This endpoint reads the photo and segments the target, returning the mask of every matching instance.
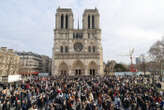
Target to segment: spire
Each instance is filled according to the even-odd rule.
[[[79,29],[79,16],[78,18],[78,31]]]
[[[60,9],[60,0],[57,0],[58,4],[58,8]]]

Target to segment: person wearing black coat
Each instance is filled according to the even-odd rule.
[[[130,104],[130,103],[129,99],[125,98],[123,102],[123,106],[125,110],[129,110]]]
[[[7,110],[7,102],[5,100],[2,107],[2,110]]]
[[[28,106],[26,102],[25,101],[24,99],[22,105],[22,110],[28,110]]]

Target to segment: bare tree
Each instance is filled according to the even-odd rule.
[[[111,73],[112,72],[114,72],[114,68],[116,63],[115,61],[107,61],[107,63],[105,65],[105,71],[107,75]]]
[[[12,55],[8,55],[10,56],[6,57],[6,62],[7,70],[6,68],[7,75],[11,74],[12,72],[13,67],[14,63],[13,65],[14,59]]]
[[[20,69],[22,65],[20,64],[19,60],[17,61],[15,61],[15,63],[13,67],[14,68],[13,73],[14,74],[15,73],[19,74],[20,73]]]
[[[154,72],[162,74],[161,73],[161,68],[162,70],[161,65],[161,61],[163,61],[164,59],[164,39],[159,41],[158,41],[153,44],[149,50],[149,54],[152,59],[153,60],[149,62],[153,62],[153,67],[150,67],[151,70],[152,68]]]
[[[0,77],[2,75],[3,69],[3,60],[4,56],[0,54]]]
[[[158,41],[153,44],[149,50],[149,54],[152,59],[156,62],[160,62],[163,58],[164,60],[164,41],[162,40],[163,41]]]

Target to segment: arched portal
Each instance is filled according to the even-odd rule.
[[[84,75],[85,73],[85,68],[83,63],[79,60],[77,61],[75,61],[72,66],[72,73],[73,71],[74,75],[78,76],[76,75]]]
[[[69,71],[68,66],[66,63],[62,62],[59,66],[58,71],[59,75],[65,76],[69,75]]]
[[[88,66],[88,73],[93,76],[95,76],[97,74],[98,68],[97,64],[93,61],[91,61]]]

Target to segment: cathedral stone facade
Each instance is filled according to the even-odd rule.
[[[103,75],[103,52],[101,42],[101,30],[99,25],[100,23],[100,17],[99,13],[97,9],[86,9],[83,14],[82,25],[82,29],[77,28],[76,30],[74,27],[74,20],[73,16],[72,9],[63,8],[59,8],[57,9],[56,18],[56,25],[54,31],[54,45],[53,49],[52,70],[52,74],[53,76],[64,75],[71,75],[69,76],[78,75]]]

